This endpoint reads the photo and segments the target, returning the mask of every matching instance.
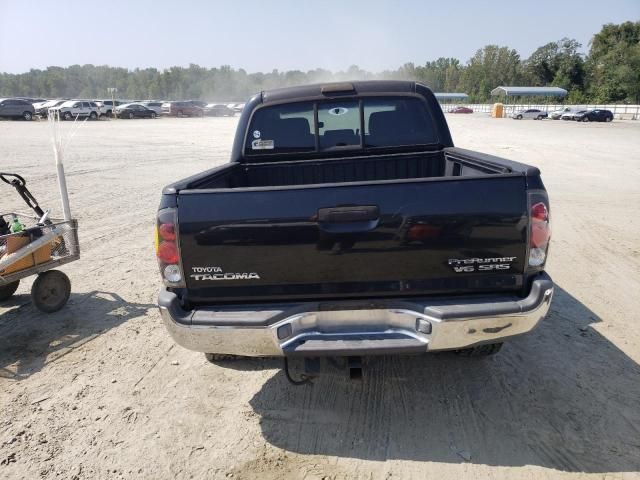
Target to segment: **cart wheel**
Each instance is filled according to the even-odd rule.
[[[8,299],[14,294],[18,287],[20,282],[21,281],[17,280],[13,282],[5,285],[0,286],[0,301],[3,301]]]
[[[31,293],[32,299],[36,307],[43,312],[50,313],[60,310],[67,302],[70,296],[71,286],[69,278],[63,272],[56,270],[49,270],[38,275],[32,286]]]

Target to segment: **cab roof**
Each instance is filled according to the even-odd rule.
[[[378,93],[404,94],[416,92],[416,82],[412,81],[384,80],[373,80],[371,81],[354,81],[323,83],[266,90],[261,93],[262,103],[267,103],[305,99],[323,97],[330,98],[338,96]]]

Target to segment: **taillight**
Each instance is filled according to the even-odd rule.
[[[177,264],[179,261],[178,251],[177,247],[174,242],[165,241],[161,241],[158,247],[157,252],[157,256],[159,260],[166,264]]]
[[[412,241],[417,241],[430,239],[434,239],[439,237],[441,233],[441,227],[427,224],[416,224],[411,226],[407,232],[407,240]]]
[[[158,215],[155,240],[156,244],[156,254],[163,279],[167,286],[180,287],[184,286],[184,280],[180,257],[176,224],[177,217],[176,210],[172,208],[168,208],[160,211]]]
[[[158,228],[158,232],[161,239],[164,240],[173,242],[176,240],[175,225],[173,224],[160,224]]]
[[[532,192],[529,194],[530,216],[529,247],[529,257],[528,264],[532,267],[540,267],[544,265],[547,256],[550,238],[551,238],[550,217],[547,197],[546,192]]]

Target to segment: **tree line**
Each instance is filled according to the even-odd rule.
[[[484,102],[490,100],[490,90],[500,85],[559,86],[569,91],[567,101],[571,103],[606,103],[615,102],[640,103],[640,21],[620,24],[606,24],[590,41],[588,55],[580,54],[582,45],[574,39],[564,38],[541,46],[524,60],[516,50],[504,46],[488,45],[480,49],[464,64],[457,58],[442,58],[419,65],[408,63],[397,69],[374,73],[365,71],[354,65],[344,71],[336,72],[320,69],[303,72],[298,70],[249,73],[242,68],[236,69],[226,66],[207,68],[192,64],[187,67],[176,66],[163,70],[152,68],[130,70],[118,67],[86,65],[73,65],[65,68],[52,66],[43,70],[35,69],[19,74],[0,73],[0,96],[20,96],[54,98],[108,98],[107,88],[117,88],[116,98],[139,99],[198,99],[216,101],[243,101],[256,92],[267,89],[309,83],[355,79],[396,79],[415,80],[427,85],[437,92],[465,92],[473,102]]]

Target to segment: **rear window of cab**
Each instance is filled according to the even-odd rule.
[[[368,98],[312,102],[301,102],[262,107],[255,111],[250,123],[245,144],[245,155],[265,155],[283,153],[305,153],[323,151],[350,150],[404,146],[430,145],[438,143],[436,129],[424,103],[420,99],[413,97],[372,97]]]

